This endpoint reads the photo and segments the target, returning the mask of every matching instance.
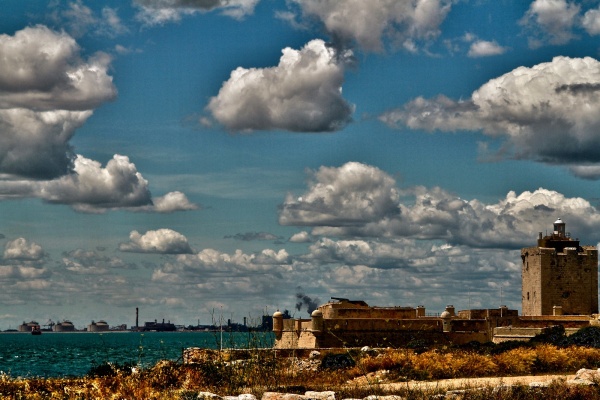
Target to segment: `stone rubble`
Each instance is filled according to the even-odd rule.
[[[274,392],[265,392],[262,396],[260,400],[336,400],[336,393],[332,391],[307,391],[304,395],[298,394]],[[590,369],[582,369],[577,372],[574,379],[565,382],[570,385],[595,385],[600,383],[600,368],[596,370]],[[238,396],[226,396],[222,397],[210,392],[199,392],[196,398],[203,400],[258,400],[253,394],[242,394]],[[431,396],[432,399],[452,399],[461,398],[467,393],[481,391],[489,388],[484,387],[475,387],[471,388],[447,390],[445,394]],[[404,400],[404,397],[396,395],[370,395],[362,399],[340,399],[343,400]],[[551,384],[550,382],[532,382],[527,385],[532,390],[543,390]],[[512,389],[514,385],[500,385],[492,389],[496,392],[508,391]]]
[[[578,371],[577,372],[574,379],[567,381],[568,384],[587,385],[597,385],[600,381],[600,368],[595,370],[591,369],[587,369],[583,368]]]

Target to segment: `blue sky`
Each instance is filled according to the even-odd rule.
[[[504,304],[520,310],[520,248],[528,246],[560,216],[583,244],[596,245],[600,236],[598,182],[600,178],[600,2],[555,0],[481,2],[464,0],[373,1],[259,0],[146,0],[98,1],[4,1],[0,19],[0,240],[3,250],[0,266],[0,329],[14,328],[23,321],[72,320],[78,328],[99,319],[132,325],[136,306],[142,320],[166,319],[179,324],[208,323],[219,313],[239,322],[286,308],[299,317],[307,317],[307,305],[298,300],[298,294],[322,304],[332,296],[359,299],[373,305],[425,306],[431,312],[441,312],[447,303],[461,308],[494,308]]]

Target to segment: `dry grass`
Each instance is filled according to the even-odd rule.
[[[194,364],[182,364],[170,361],[163,361],[148,369],[138,370],[129,366],[105,366],[82,378],[43,379],[39,378],[22,379],[0,374],[0,398],[5,399],[186,399],[196,398],[199,391],[213,392],[222,396],[251,393],[260,398],[265,391],[275,391],[291,393],[303,393],[308,390],[335,390],[340,398],[360,398],[375,394],[387,394],[376,371],[386,371],[382,379],[386,382],[399,382],[415,379],[432,379],[521,375],[572,372],[580,368],[596,368],[600,363],[600,349],[577,347],[560,348],[546,343],[532,347],[520,347],[497,354],[457,349],[438,349],[420,353],[404,349],[390,349],[374,352],[350,351],[336,355],[340,365],[329,363],[327,369],[307,367],[292,358],[278,358],[273,350],[248,351],[242,360],[233,360],[217,351],[215,356]],[[585,398],[592,393],[600,397],[598,388],[572,388],[564,385],[547,389],[543,398]],[[499,393],[481,391],[477,394],[472,393],[464,398],[536,398],[516,391],[505,397]],[[427,398],[430,394],[409,391],[407,387],[394,393],[410,398]],[[367,378],[360,382],[359,377]]]

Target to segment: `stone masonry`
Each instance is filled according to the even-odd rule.
[[[580,246],[578,240],[571,239],[565,228],[565,223],[558,219],[554,224],[554,230],[552,234],[544,237],[540,233],[537,246],[524,248],[521,252],[522,264],[522,315],[527,316],[552,315],[589,315],[598,313],[598,250],[593,246]]]

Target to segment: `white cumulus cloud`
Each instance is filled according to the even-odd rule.
[[[408,1],[386,0],[348,0],[344,1],[330,0],[291,0],[299,6],[304,17],[317,19],[331,36],[334,42],[340,42],[345,46],[356,43],[366,51],[383,51],[385,37],[409,50],[415,50],[417,42],[428,41],[437,37],[440,32],[440,26],[451,8],[452,1],[440,0],[422,0]]]
[[[399,214],[399,196],[394,179],[384,172],[375,167],[355,162],[349,162],[338,168],[330,167],[322,167],[317,171],[313,173],[313,181],[308,191],[299,197],[288,195],[280,211],[279,222],[284,225],[326,225],[331,226],[362,225],[368,222],[394,216]]]
[[[313,40],[300,50],[285,48],[278,66],[269,68],[255,68],[247,69],[239,67],[231,73],[229,80],[224,83],[217,96],[211,98],[207,108],[216,120],[230,130],[237,131],[266,130],[280,129],[298,132],[320,132],[340,130],[351,120],[354,107],[343,98],[342,93],[345,66],[343,58],[321,40]]]
[[[356,163],[349,163],[339,168],[321,168],[309,185],[308,191],[299,198],[289,195],[280,209],[280,224],[313,227],[312,235],[323,235],[340,237],[435,240],[442,240],[448,243],[476,248],[518,248],[537,237],[537,233],[546,229],[557,217],[562,217],[577,234],[586,237],[599,234],[600,212],[583,198],[569,198],[560,193],[542,188],[521,193],[510,192],[496,203],[487,204],[476,199],[469,200],[463,199],[439,187],[427,188],[418,186],[404,189],[396,187],[395,181],[383,171],[367,165]],[[343,244],[354,251],[366,247],[364,243],[356,241]],[[323,248],[323,241],[313,245],[313,249]]]
[[[6,243],[4,251],[4,260],[11,260],[36,261],[43,259],[45,253],[42,247],[36,243],[30,242],[24,238],[18,238]]]
[[[309,243],[313,241],[313,239],[309,232],[303,231],[302,231],[291,236],[289,240],[290,242],[295,243]]]
[[[575,3],[564,0],[534,0],[525,15],[520,22],[530,33],[529,42],[530,47],[535,48],[546,42],[556,45],[564,44],[575,38],[573,31],[581,7]]]
[[[580,58],[556,57],[551,61],[530,67],[520,67],[488,82],[475,91],[469,100],[458,101],[442,96],[432,99],[418,98],[399,108],[383,114],[380,119],[392,126],[404,125],[412,129],[451,131],[465,130],[480,131],[491,137],[504,139],[505,145],[502,151],[512,157],[527,159],[548,163],[574,166],[600,162],[600,62],[590,57]],[[572,173],[577,173],[578,169],[572,169]]]
[[[171,229],[160,229],[152,231],[148,231],[143,235],[135,231],[130,232],[129,242],[119,244],[119,250],[126,252],[148,253],[169,254],[183,254],[192,253],[192,250],[185,236]]]
[[[471,44],[470,48],[468,52],[468,56],[473,58],[490,56],[499,55],[505,53],[506,49],[494,41],[477,40]]]
[[[185,211],[194,210],[198,209],[198,206],[190,201],[184,193],[177,191],[167,193],[163,196],[157,197],[153,199],[153,205],[145,207],[143,210],[160,213],[170,213],[178,211]]]
[[[587,11],[584,15],[582,19],[582,25],[587,32],[591,35],[600,35],[600,8],[598,9],[591,9]]]
[[[134,2],[139,8],[137,19],[148,25],[160,25],[171,22],[179,22],[183,16],[215,10],[221,10],[222,14],[237,19],[241,19],[248,15],[252,14],[256,5],[260,0],[134,0]]]
[[[148,183],[137,170],[134,164],[130,162],[128,156],[114,155],[112,159],[108,161],[105,168],[98,162],[78,155],[75,161],[74,173],[62,177],[52,181],[39,183],[39,196],[48,202],[72,205],[76,209],[86,212],[101,212],[107,209],[144,206],[151,203],[151,195],[148,187]]]
[[[107,163],[104,168],[99,162],[78,155],[74,161],[73,172],[55,179],[47,181],[13,180],[0,181],[0,199],[32,197],[39,198],[50,203],[70,205],[75,210],[88,213],[102,213],[108,210],[119,209],[142,212],[171,213],[171,212],[193,210],[198,208],[195,204],[191,203],[183,193],[177,191],[168,193],[153,200],[149,188],[148,182],[141,174],[127,156],[115,155]]]
[[[116,90],[108,73],[110,56],[98,52],[87,60],[81,58],[79,45],[68,34],[55,32],[43,26],[34,26],[18,31],[12,36],[3,34],[0,38],[0,102],[0,172],[30,178],[52,178],[65,174],[71,169],[74,156],[69,142],[75,132],[92,114],[93,109],[116,97]]]

